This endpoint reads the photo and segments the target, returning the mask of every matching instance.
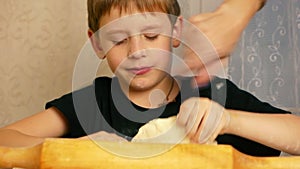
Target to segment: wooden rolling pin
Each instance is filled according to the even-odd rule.
[[[226,145],[208,145],[186,144],[179,144],[172,147],[166,144],[132,143],[99,142],[99,145],[92,141],[88,140],[60,139],[47,139],[43,144],[30,148],[16,148],[0,147],[0,168],[11,168],[16,167],[30,169],[102,169],[155,169],[180,169],[193,169],[197,168],[214,169],[296,169],[300,169],[300,157],[254,157],[243,154],[239,152],[230,146]],[[123,157],[107,151],[102,148],[105,147],[115,152],[117,151],[126,156],[126,152],[130,157],[130,153],[151,152],[153,151],[168,150],[154,156],[145,158],[137,158]]]

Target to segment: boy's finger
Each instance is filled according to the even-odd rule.
[[[204,129],[207,128],[207,125],[212,125],[210,124],[205,123],[207,122],[207,117],[208,119],[209,113],[210,113],[208,109],[205,109],[204,114],[203,112],[203,116],[200,123],[199,124],[196,132],[194,137],[196,137],[193,139],[197,140],[197,142],[202,144],[203,142],[204,144],[203,138],[200,136],[204,135],[202,134],[208,132]]]
[[[195,98],[191,98],[183,102],[181,106],[180,105],[180,110],[177,116],[177,122],[179,125],[186,126],[187,122],[188,124],[189,117],[193,111],[194,107],[196,103],[195,102]]]
[[[198,131],[199,125],[200,125],[204,115],[205,110],[205,106],[204,106],[200,108],[200,99],[198,98],[194,105],[191,113],[190,114],[188,121],[186,125],[186,130],[189,136],[189,137],[193,137],[196,133]]]
[[[214,132],[218,132],[218,128],[220,127],[222,117],[223,107],[222,107],[217,104],[213,102],[210,103],[212,103],[209,109],[207,114],[204,118],[203,122],[200,127],[199,133],[199,137],[198,138],[200,143],[204,143],[208,141],[210,137],[211,137],[216,133]]]

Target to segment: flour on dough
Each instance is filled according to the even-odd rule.
[[[165,118],[161,118],[155,119],[149,122],[140,128],[138,133],[137,134],[132,140],[132,142],[140,142],[161,143],[188,143],[192,142],[186,137],[185,129],[181,126],[179,126],[176,122],[176,116],[171,116],[173,117]]]

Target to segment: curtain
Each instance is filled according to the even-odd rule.
[[[272,105],[286,109],[296,113],[300,113],[300,65],[300,0],[269,0],[264,8],[259,12],[256,15],[243,33],[240,41],[232,55],[229,68],[228,67],[229,78],[235,82],[240,87],[250,92],[262,100],[268,102]]]

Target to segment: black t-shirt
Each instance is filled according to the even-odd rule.
[[[176,115],[179,111],[180,106],[183,101],[191,97],[207,97],[219,103],[228,109],[242,110],[251,112],[268,113],[290,113],[283,110],[278,109],[267,103],[262,102],[249,93],[240,89],[229,80],[216,77],[210,84],[205,87],[195,89],[191,87],[191,78],[178,78],[180,83],[180,92],[177,96],[174,102],[171,102],[164,106],[153,109],[146,109],[132,103],[125,95],[120,88],[117,78],[100,77],[95,80],[93,84],[81,89],[65,95],[46,104],[46,108],[55,107],[62,112],[68,122],[68,134],[64,137],[73,138],[80,137],[100,131],[105,131],[117,134],[129,140],[137,134],[139,128],[150,120],[157,118],[164,118]],[[247,139],[234,135],[224,134],[217,137],[218,144],[227,144],[231,145],[238,150],[246,154],[256,156],[278,156],[280,151],[273,149]]]

